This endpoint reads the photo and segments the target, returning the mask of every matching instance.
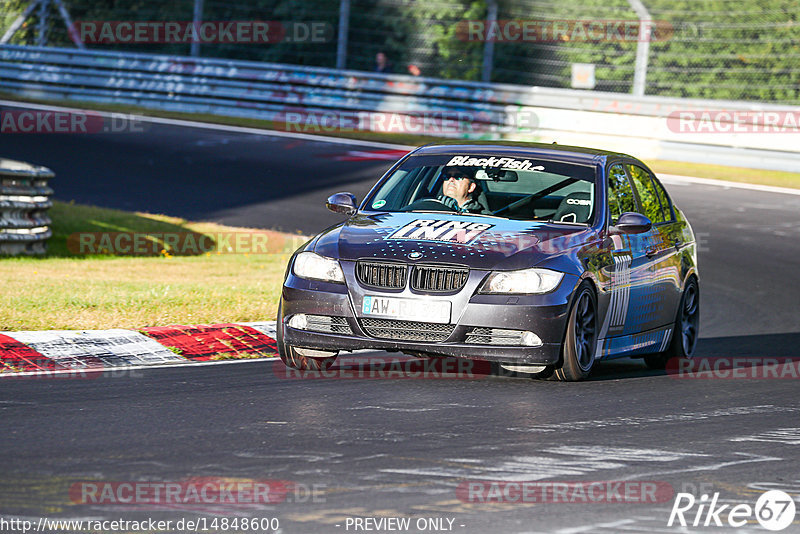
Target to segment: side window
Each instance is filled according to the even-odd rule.
[[[658,180],[653,177],[653,182],[664,213],[667,221],[671,221],[675,219],[674,218],[669,198],[662,184]]]
[[[616,224],[621,214],[625,212],[633,212],[637,211],[636,209],[633,191],[621,164],[615,164],[610,167],[608,173],[608,197],[610,217],[610,224]]]
[[[649,174],[643,169],[635,165],[628,164],[626,166],[631,175],[635,187],[638,194],[641,205],[641,212],[651,220],[654,224],[661,223],[666,221],[663,212],[661,208],[661,204]]]

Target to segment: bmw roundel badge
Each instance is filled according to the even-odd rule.
[[[409,258],[413,260],[418,259],[423,257],[423,255],[422,253],[418,251],[415,251],[408,254],[408,258]]]

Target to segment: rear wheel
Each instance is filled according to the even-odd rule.
[[[688,280],[682,296],[680,305],[674,325],[671,343],[666,351],[661,353],[645,356],[645,364],[652,369],[664,369],[668,361],[673,358],[690,358],[694,355],[699,333],[699,288],[696,278],[692,277]]]
[[[337,358],[337,353],[296,347],[284,343],[283,338],[283,329],[284,331],[282,308],[282,300],[280,301],[278,315],[278,322],[276,330],[276,344],[278,349],[279,357],[286,366],[299,370],[308,371],[324,371],[330,368]]]
[[[555,369],[550,378],[561,381],[580,381],[588,376],[594,364],[597,341],[597,325],[596,300],[594,292],[590,283],[584,281],[578,288],[574,302],[569,315],[567,329],[562,349],[562,364],[560,368]]]

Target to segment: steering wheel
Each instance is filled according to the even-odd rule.
[[[416,201],[404,207],[402,211],[426,210],[435,211],[441,211],[456,212],[457,210],[449,206],[437,198],[425,198]]]

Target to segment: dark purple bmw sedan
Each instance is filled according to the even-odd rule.
[[[639,160],[624,154],[569,146],[492,142],[425,145],[404,156],[380,179],[360,204],[349,192],[330,196],[327,206],[347,219],[315,236],[292,256],[283,286],[277,326],[278,349],[285,364],[298,369],[326,369],[342,350],[381,349],[428,357],[444,356],[489,361],[510,371],[561,380],[585,379],[598,360],[620,357],[643,357],[649,367],[663,367],[670,357],[691,357],[698,339],[699,289],[695,238],[690,225],[653,172]]]

